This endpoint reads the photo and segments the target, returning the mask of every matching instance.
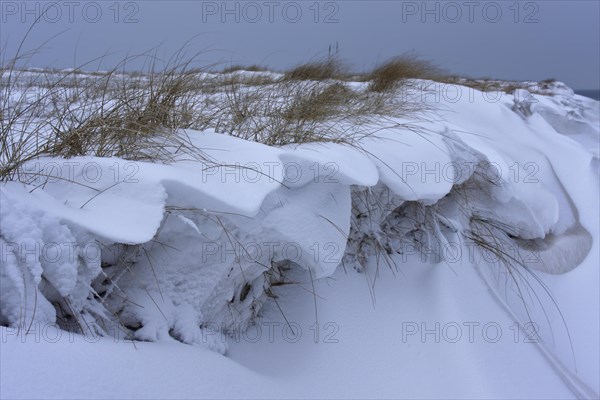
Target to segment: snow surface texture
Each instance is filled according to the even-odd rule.
[[[554,84],[554,96],[533,96],[520,89],[495,101],[471,101],[470,96],[444,103],[419,123],[420,131],[398,127],[379,131],[354,145],[319,143],[272,147],[209,131],[183,133],[203,151],[203,160],[180,159],[169,165],[104,158],[39,159],[24,167],[22,183],[12,182],[0,186],[1,216],[0,324],[25,332],[41,324],[58,323],[63,329],[151,341],[173,341],[202,345],[225,354],[228,350],[227,336],[255,321],[270,298],[279,307],[276,288],[287,284],[299,266],[307,271],[311,281],[334,276],[340,265],[366,274],[370,288],[375,284],[371,261],[381,259],[392,268],[403,257],[426,257],[429,264],[453,265],[457,253],[482,255],[471,263],[515,320],[539,324],[540,349],[575,396],[598,397],[598,326],[565,319],[565,315],[585,314],[588,321],[597,321],[598,268],[588,261],[591,249],[598,251],[597,220],[589,208],[597,207],[599,114],[597,102],[578,96],[561,84]],[[552,294],[574,291],[582,298],[556,304]],[[593,302],[581,312],[582,302]]]

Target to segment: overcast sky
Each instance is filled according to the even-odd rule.
[[[108,52],[116,54],[104,60],[103,69],[108,69],[116,59],[128,53],[137,53],[161,45],[161,54],[168,55],[192,37],[189,52],[207,48],[198,61],[208,63],[220,60],[225,64],[260,64],[276,69],[282,69],[312,58],[326,56],[331,45],[334,52],[338,42],[339,54],[357,70],[366,70],[379,61],[412,50],[451,72],[468,76],[539,80],[556,77],[577,89],[600,89],[600,12],[599,1],[434,1],[240,1],[105,1],[29,2],[4,0],[0,3],[1,43],[4,57],[13,56],[22,38],[35,20],[39,19],[23,47],[30,50],[57,34],[35,58],[28,62],[28,66],[63,68],[77,66]]]

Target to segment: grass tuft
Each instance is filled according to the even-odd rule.
[[[235,64],[228,67],[225,67],[221,72],[225,74],[240,71],[261,72],[266,72],[269,70],[265,67],[264,67],[257,65],[249,65],[247,66],[239,64]]]
[[[332,57],[325,58],[327,59],[305,63],[297,66],[285,73],[284,78],[287,80],[302,81],[306,81],[310,80],[315,81],[321,81],[331,79],[343,79],[346,75],[346,69],[338,58]]]
[[[390,91],[398,87],[404,81],[410,79],[430,79],[434,80],[442,75],[441,70],[429,61],[421,59],[412,54],[408,54],[395,57],[383,63],[375,68],[369,75],[370,85],[370,90],[376,92]]]

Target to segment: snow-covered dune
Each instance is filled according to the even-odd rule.
[[[533,95],[522,89],[491,99],[484,93],[464,87],[465,95],[448,101],[442,96],[425,96],[429,106],[418,119],[387,118],[386,127],[351,144],[322,143],[270,146],[207,130],[180,132],[203,153],[201,159],[176,158],[169,165],[112,158],[86,157],[36,159],[23,166],[23,180],[0,185],[1,219],[0,322],[2,326],[2,397],[77,397],[96,394],[102,382],[112,381],[109,397],[296,397],[300,396],[379,397],[597,397],[600,391],[599,304],[599,102],[579,96],[562,84],[554,83],[548,95]],[[56,326],[102,337],[88,344],[83,336],[56,330]],[[138,378],[121,380],[122,372],[134,370]],[[161,343],[124,344],[125,338]],[[158,380],[165,385],[155,392],[151,382]],[[243,329],[254,323],[255,337]],[[206,352],[204,346],[228,356]]]

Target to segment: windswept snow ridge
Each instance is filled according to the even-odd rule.
[[[581,198],[581,174],[588,174],[589,185],[597,185],[599,121],[598,102],[582,98],[561,84],[555,84],[552,96],[533,96],[521,89],[496,101],[472,101],[466,97],[438,107],[418,123],[419,131],[398,127],[381,130],[350,145],[331,143],[314,143],[273,147],[217,133],[211,130],[182,132],[202,153],[202,159],[177,158],[169,165],[90,157],[36,159],[24,166],[21,181],[0,185],[1,217],[0,324],[27,330],[34,323],[58,323],[64,329],[83,331],[91,327],[103,336],[124,332],[133,338],[151,341],[176,339],[185,343],[205,345],[224,353],[228,347],[219,339],[206,340],[206,330],[227,333],[253,321],[267,300],[275,297],[270,287],[285,283],[287,270],[299,266],[309,271],[312,280],[331,276],[341,264],[364,270],[371,255],[433,253],[438,263],[453,257],[452,249],[468,249],[494,256],[479,265],[482,274],[498,289],[525,283],[523,276],[534,270],[544,275],[568,274],[584,261],[593,245],[590,221],[585,221],[574,197]],[[599,392],[590,378],[598,369],[588,362],[581,382],[572,355],[583,350],[566,346],[568,335],[555,333],[556,325],[546,325],[538,332],[565,372],[586,388],[581,394]],[[514,295],[500,296],[523,321],[533,318],[531,310]]]

